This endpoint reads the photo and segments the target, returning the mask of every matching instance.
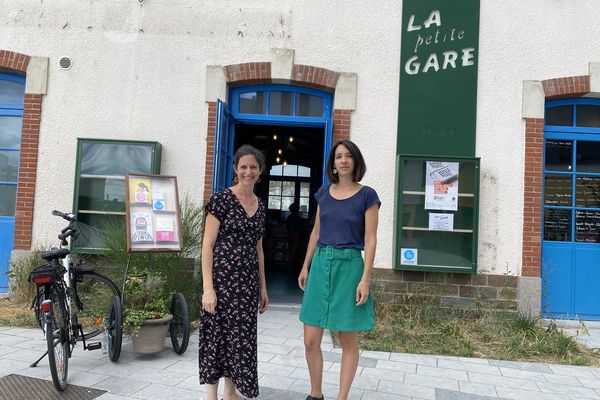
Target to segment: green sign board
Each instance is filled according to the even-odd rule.
[[[478,46],[480,5],[479,0],[404,0],[402,23],[397,154],[431,155],[465,157],[475,156]]]

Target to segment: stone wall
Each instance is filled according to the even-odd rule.
[[[456,307],[468,310],[480,309],[480,310],[516,312],[518,307],[518,295],[517,290],[518,276],[477,274],[478,275],[429,272],[400,271],[376,269],[374,273],[373,290],[379,290],[384,299],[399,306],[413,304],[426,301],[431,304],[437,304],[443,307]]]

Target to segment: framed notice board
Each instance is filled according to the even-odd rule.
[[[182,237],[176,176],[168,176],[141,174],[128,174],[125,181],[126,191],[127,237],[128,251],[133,252],[178,252],[182,250]]]
[[[451,272],[456,273],[476,273],[477,269],[478,220],[479,192],[479,158],[468,158],[429,156],[418,156],[398,155],[397,160],[397,174],[394,243],[394,267],[399,270]]]

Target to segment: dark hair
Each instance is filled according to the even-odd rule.
[[[240,159],[245,156],[249,155],[253,156],[259,165],[260,173],[264,172],[265,168],[265,158],[262,152],[254,147],[246,144],[239,147],[236,151],[234,155],[233,160],[234,169],[237,168]],[[238,179],[234,170],[233,183],[237,183]]]
[[[328,178],[331,183],[337,183],[339,179],[338,175],[333,173],[336,148],[341,145],[345,146],[350,153],[354,161],[353,176],[353,182],[360,182],[366,173],[367,167],[361,152],[356,144],[349,140],[340,140],[331,147],[326,169],[326,173]]]

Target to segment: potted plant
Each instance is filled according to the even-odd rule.
[[[165,283],[166,279],[159,273],[148,272],[143,275],[129,277],[126,282],[124,297],[124,319],[123,324],[126,330],[132,335],[134,351],[142,354],[154,353],[162,351],[172,316],[169,312],[169,303],[164,292]]]

